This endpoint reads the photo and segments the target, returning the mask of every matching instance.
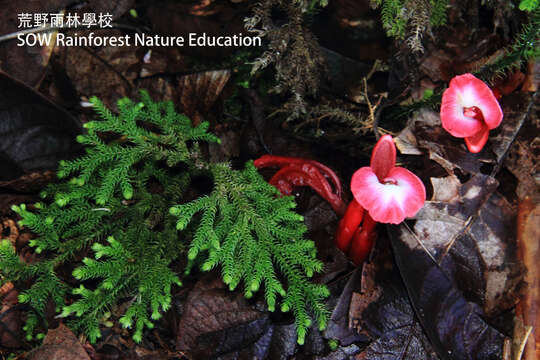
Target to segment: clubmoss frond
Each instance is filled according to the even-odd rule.
[[[242,170],[234,170],[226,163],[208,163],[199,149],[199,142],[219,142],[219,138],[208,132],[207,122],[194,127],[186,116],[176,113],[172,102],[154,103],[146,92],[141,92],[141,103],[122,98],[118,104],[119,114],[113,114],[97,98],[91,98],[100,119],[86,124],[87,134],[78,136],[78,141],[86,145],[86,154],[77,159],[60,163],[59,176],[63,180],[46,188],[42,193],[43,203],[16,206],[12,209],[21,216],[20,225],[28,227],[38,236],[29,242],[35,252],[42,254],[39,261],[29,264],[23,263],[9,241],[0,242],[0,268],[6,281],[32,281],[29,288],[21,292],[20,301],[32,306],[25,329],[30,338],[44,315],[47,302],[52,299],[61,317],[65,317],[72,328],[86,334],[93,343],[100,337],[100,322],[125,300],[128,305],[118,319],[122,326],[133,329],[133,339],[140,343],[145,328],[149,328],[171,307],[171,287],[181,285],[180,277],[172,269],[172,265],[187,255],[188,263],[185,274],[197,263],[206,271],[219,266],[224,281],[233,291],[243,281],[245,296],[250,297],[263,285],[268,308],[273,311],[280,295],[286,307],[294,312],[298,331],[298,341],[302,343],[310,321],[309,308],[322,327],[328,316],[323,300],[327,293],[325,286],[309,283],[308,278],[323,267],[316,257],[314,243],[303,238],[306,229],[301,216],[293,211],[295,204],[292,198],[284,198],[258,174],[251,162]],[[193,175],[206,175],[214,182],[211,192],[185,201],[184,195],[192,186]],[[62,279],[57,269],[68,262],[75,265],[71,280]]]

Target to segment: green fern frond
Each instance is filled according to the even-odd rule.
[[[538,0],[521,0],[519,5],[519,9],[523,11],[525,11],[532,12],[538,8],[540,1]]]
[[[208,132],[208,122],[194,127],[186,116],[176,113],[172,102],[154,103],[146,92],[142,92],[140,102],[122,98],[118,103],[118,114],[112,114],[97,97],[90,99],[100,119],[86,123],[87,133],[76,138],[86,146],[86,154],[74,160],[60,162],[58,176],[64,179],[41,192],[43,203],[14,206],[13,210],[21,216],[20,225],[28,227],[38,236],[29,243],[36,253],[48,254],[33,264],[22,263],[9,241],[0,242],[0,268],[6,281],[32,281],[29,288],[21,292],[19,300],[32,306],[25,329],[29,338],[42,321],[47,302],[52,299],[59,313],[75,331],[84,332],[93,343],[100,337],[101,322],[125,299],[131,299],[125,311],[118,320],[122,326],[133,329],[133,340],[141,342],[144,329],[149,328],[171,307],[171,287],[182,285],[179,277],[170,267],[187,254],[188,262],[185,273],[198,263],[205,272],[220,266],[224,282],[233,290],[243,283],[244,294],[249,298],[263,286],[268,309],[274,311],[279,299],[295,314],[299,342],[303,342],[310,321],[309,310],[323,327],[328,316],[323,300],[327,293],[325,286],[309,283],[308,278],[323,267],[317,259],[314,244],[303,237],[306,230],[302,217],[294,212],[293,198],[284,198],[258,174],[251,162],[241,171],[234,170],[226,163],[213,164],[205,161],[198,142],[220,142],[216,136]],[[183,199],[195,175],[207,174],[214,181],[213,190],[190,201]],[[67,262],[76,264],[71,279],[65,282],[56,271]]]
[[[214,191],[210,194],[192,202],[171,208],[171,213],[178,217],[177,228],[182,229],[188,226],[196,213],[201,213],[187,256],[192,260],[200,256],[203,251],[207,253],[201,267],[204,272],[220,265],[224,282],[233,290],[244,281],[244,294],[250,298],[264,283],[265,289],[264,293],[269,311],[274,311],[280,295],[286,308],[292,310],[295,316],[299,343],[303,343],[305,335],[311,321],[307,309],[312,308],[315,316],[322,328],[326,323],[328,314],[325,310],[323,300],[325,293],[320,291],[320,287],[312,288],[307,279],[315,273],[322,270],[322,263],[316,259],[315,247],[312,241],[304,239],[305,227],[302,217],[293,211],[295,204],[293,198],[277,196],[276,189],[268,184],[256,171],[252,163],[248,163],[243,171],[232,170],[227,164],[212,164],[209,169],[214,179]],[[285,282],[279,281],[278,270],[285,279]]]

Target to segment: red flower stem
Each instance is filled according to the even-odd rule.
[[[364,214],[364,209],[353,199],[349,204],[346,210],[344,217],[339,222],[335,237],[335,245],[342,251],[346,253],[350,247],[353,236],[360,225],[362,221]]]
[[[367,212],[364,217],[364,221],[362,227],[357,229],[354,235],[352,242],[351,247],[348,253],[349,257],[355,265],[359,266],[361,264],[367,259],[375,241],[377,234],[375,230],[376,222],[371,218]]]

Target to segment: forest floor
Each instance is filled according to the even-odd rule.
[[[77,360],[144,359],[478,359],[531,360],[540,345],[538,275],[539,204],[540,104],[538,97],[540,62],[534,59],[504,69],[498,77],[485,75],[512,44],[528,16],[497,3],[491,8],[479,1],[450,1],[447,24],[424,36],[422,51],[411,51],[406,41],[387,37],[379,19],[381,11],[373,9],[367,0],[331,0],[327,6],[297,18],[289,2],[273,0],[267,8],[249,0],[151,1],[143,0],[88,1],[46,0],[22,2],[0,2],[0,36],[19,31],[17,13],[112,13],[114,28],[95,30],[97,37],[142,33],[189,37],[189,33],[246,34],[244,19],[251,17],[253,7],[265,8],[276,29],[264,38],[263,47],[57,46],[17,46],[17,39],[0,40],[0,237],[10,240],[22,260],[30,263],[41,257],[29,244],[36,235],[17,224],[19,217],[10,209],[14,204],[38,202],[41,189],[55,180],[58,163],[82,152],[73,139],[95,115],[87,102],[95,95],[114,111],[121,97],[137,98],[139,89],[147,89],[154,100],[170,100],[196,124],[206,120],[221,142],[202,149],[210,161],[230,161],[234,168],[266,154],[313,159],[336,171],[343,185],[343,202],[351,202],[350,178],[359,167],[368,166],[372,148],[383,133],[393,135],[398,151],[398,164],[415,173],[426,186],[427,202],[415,216],[399,225],[378,224],[376,243],[365,264],[355,267],[333,242],[340,217],[325,200],[309,187],[295,187],[293,195],[325,269],[312,280],[327,285],[331,293],[325,302],[332,315],[324,332],[312,326],[303,345],[298,345],[293,316],[265,310],[261,296],[246,300],[240,292],[230,292],[217,271],[192,273],[173,293],[172,307],[137,344],[117,321],[126,304],[118,304],[102,322],[100,340],[91,344],[84,334],[73,333],[52,307],[44,317],[50,329],[41,336],[26,340],[23,328],[29,307],[18,302],[18,295],[28,287],[28,282],[4,282],[1,268],[0,353],[3,359]],[[440,95],[455,75],[469,72],[490,78],[489,86],[499,92],[504,121],[490,132],[488,142],[480,153],[469,153],[463,140],[443,130],[439,114]],[[280,56],[277,41],[288,42]],[[68,277],[74,265],[66,265],[64,271]],[[253,63],[261,68],[252,74]],[[268,180],[272,173],[261,171]]]

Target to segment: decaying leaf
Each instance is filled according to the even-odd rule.
[[[177,339],[177,346],[179,350],[186,351],[199,358],[206,358],[240,349],[246,345],[257,341],[266,331],[269,325],[268,318],[264,312],[257,311],[248,305],[242,294],[230,292],[220,280],[215,279],[208,281],[199,281],[186,300],[184,312],[179,324]]]
[[[22,82],[31,87],[38,87],[45,75],[48,63],[55,45],[55,38],[57,31],[54,30],[52,40],[48,45],[18,46],[19,41],[16,37],[9,41],[0,43],[0,69]],[[2,12],[0,14],[0,36],[19,31],[19,20],[17,14],[30,13],[28,14],[51,13],[58,13],[67,6],[71,2],[68,0],[51,0],[39,1],[34,0],[30,1],[5,1],[1,3]],[[32,34],[28,41],[33,41]]]
[[[392,261],[389,241],[387,237],[383,235],[379,237],[373,262],[364,264],[362,279],[362,286],[361,293],[355,293],[351,301],[350,320],[355,329],[372,340],[357,358],[364,360],[393,359],[422,360],[434,360],[438,359],[430,342],[426,336],[414,312],[400,277],[399,272]]]
[[[59,160],[68,158],[77,151],[81,146],[75,142],[76,135],[81,132],[80,124],[72,116],[49,101],[36,92],[17,81],[0,72],[0,135],[2,139],[0,143],[0,159],[4,160],[0,174],[0,180],[12,180],[26,173],[38,170],[55,170]]]
[[[520,301],[516,309],[516,314],[525,328],[531,328],[532,330],[524,347],[524,360],[531,360],[538,359],[540,355],[540,277],[538,265],[538,260],[540,257],[540,204],[531,197],[526,197],[520,201],[518,220],[518,235],[519,257],[527,270],[525,277],[526,286]],[[514,350],[514,354],[518,353],[519,348]]]
[[[25,174],[18,178],[12,180],[4,181],[0,181],[0,188],[5,189],[16,192],[35,192],[40,190],[46,185],[56,178],[56,172],[49,170],[34,172],[27,174]]]
[[[74,334],[65,325],[61,324],[57,327],[59,328],[49,330],[41,346],[25,357],[29,360],[90,360],[90,358]]]
[[[513,228],[515,213],[509,203],[494,191],[498,184],[496,180],[484,175],[476,175],[460,188],[459,197],[463,200],[458,203],[439,201],[426,202],[425,206],[417,215],[414,230],[417,241],[441,267],[448,277],[454,280],[458,288],[473,297],[475,301],[483,306],[486,313],[492,315],[507,309],[515,304],[517,297],[517,289],[521,280],[521,270],[515,258],[515,238]]]
[[[538,90],[540,82],[540,60],[531,59],[528,64],[527,69],[527,73],[522,87],[522,91],[531,92],[535,92]]]
[[[230,70],[216,70],[182,76],[179,80],[179,88],[181,92],[180,99],[184,113],[196,123],[201,122],[201,116],[208,112],[221,93],[223,89],[230,77]]]
[[[459,192],[461,184],[458,178],[454,175],[450,175],[443,178],[431,178],[431,182],[433,187],[433,195],[431,201],[437,201],[449,203],[453,203],[460,202],[461,198]]]
[[[94,49],[86,47],[61,47],[57,49],[59,59],[63,59],[63,63],[58,65],[64,67],[67,75],[77,91],[79,97],[84,96],[88,98],[97,94],[108,107],[116,108],[116,101],[122,97],[130,95],[134,86],[133,82],[141,71],[144,53],[140,55],[139,46],[132,45],[128,47],[114,46],[104,46]],[[122,36],[122,32],[115,29],[94,29],[95,37]]]
[[[405,225],[389,227],[395,258],[409,295],[412,304],[423,328],[439,357],[446,360],[455,359],[473,359],[477,360],[500,359],[502,355],[504,337],[501,333],[486,322],[485,315],[480,306],[467,300],[454,284],[455,278],[449,276],[441,269],[448,269],[451,264],[445,263],[439,265],[430,257],[419,243],[417,236]],[[462,273],[466,269],[454,267]]]
[[[14,288],[13,284],[10,282],[3,285],[0,289],[1,306],[0,309],[0,346],[10,348],[20,348],[22,344],[21,338],[22,340],[23,313],[21,309],[17,309],[19,292]]]
[[[503,107],[504,119],[500,126],[500,130],[492,131],[490,135],[490,140],[492,144],[492,150],[496,155],[495,163],[499,165],[510,149],[523,125],[528,118],[538,97],[537,93],[532,94],[518,93],[502,98],[501,106]]]
[[[355,306],[351,306],[351,295],[360,288],[361,273],[357,268],[351,275],[343,289],[335,306],[328,324],[327,328],[324,333],[325,338],[338,340],[342,346],[348,346],[354,342],[361,339],[356,330],[351,328],[349,321],[349,313],[356,310]]]

